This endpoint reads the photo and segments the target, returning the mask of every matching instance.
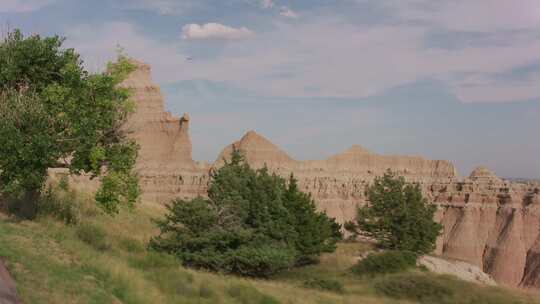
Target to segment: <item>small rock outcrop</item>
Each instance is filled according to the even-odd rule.
[[[16,286],[14,281],[11,277],[9,273],[1,259],[0,262],[0,304],[22,304],[22,302],[19,298],[16,291]]]
[[[492,286],[496,286],[497,284],[491,276],[482,271],[482,269],[477,266],[462,261],[454,260],[449,260],[444,258],[426,255],[418,258],[417,265],[425,267],[432,272],[439,274],[443,274],[452,275],[462,280]]]

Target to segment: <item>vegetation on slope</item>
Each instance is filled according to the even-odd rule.
[[[137,177],[132,173],[138,146],[126,138],[122,125],[131,109],[128,91],[117,86],[133,67],[124,56],[115,64],[109,65],[106,73],[91,75],[84,70],[79,56],[74,50],[61,48],[63,39],[56,37],[42,38],[38,35],[25,38],[15,30],[0,44],[0,139],[0,210],[23,211],[23,216],[38,219],[29,221],[0,214],[0,258],[5,259],[18,284],[18,290],[25,303],[239,303],[252,304],[309,303],[534,303],[531,297],[497,288],[484,287],[414,269],[415,254],[430,252],[441,227],[432,220],[434,208],[423,199],[419,189],[389,174],[377,180],[367,193],[371,204],[360,210],[356,223],[348,226],[357,233],[359,229],[376,239],[383,248],[407,250],[371,255],[353,267],[360,255],[372,247],[361,243],[338,243],[340,226],[315,208],[313,200],[298,189],[293,177],[288,182],[264,169],[252,171],[236,152],[231,162],[213,174],[208,199],[199,198],[189,201],[176,200],[166,211],[156,206],[142,206],[136,210],[131,208],[138,195]],[[47,169],[58,165],[67,166],[72,174],[89,173],[94,177],[101,176],[101,186],[94,198],[71,190],[65,179],[46,189]],[[186,269],[180,263],[196,268],[267,279],[253,280]]]
[[[176,255],[186,266],[231,274],[254,277],[267,277],[284,270],[317,262],[321,253],[335,251],[337,241],[341,238],[340,225],[324,213],[317,211],[313,199],[298,189],[295,178],[291,177],[288,183],[281,177],[275,174],[270,174],[267,169],[253,170],[243,159],[239,151],[234,151],[231,160],[213,173],[209,184],[208,199],[198,198],[189,201],[177,200],[170,205],[165,219],[158,222],[161,232],[159,236],[152,239],[150,244],[153,249]]]
[[[420,254],[426,254],[432,252],[435,248],[435,242],[442,229],[442,225],[434,221],[434,214],[437,209],[435,205],[430,203],[423,196],[419,185],[406,182],[404,178],[388,171],[381,177],[377,177],[367,190],[367,204],[359,208],[355,221],[346,223],[345,228],[356,236],[362,235],[376,240],[379,247],[385,249],[410,251]]]
[[[358,276],[352,273],[351,268],[362,253],[372,249],[370,245],[362,243],[339,243],[336,252],[322,255],[318,264],[286,271],[266,280],[252,280],[185,269],[170,255],[148,251],[145,245],[158,231],[152,220],[162,216],[166,212],[160,207],[143,204],[135,211],[125,211],[112,218],[96,208],[92,197],[66,190],[58,189],[55,196],[64,198],[63,205],[71,199],[72,209],[79,220],[69,225],[43,212],[36,221],[20,221],[0,214],[0,258],[5,260],[18,285],[18,292],[26,303],[241,303],[430,303],[433,287],[430,282],[445,287],[444,292],[437,293],[444,301],[439,303],[536,303],[531,296],[496,288],[484,287],[416,270],[388,275],[379,275],[374,278]]]

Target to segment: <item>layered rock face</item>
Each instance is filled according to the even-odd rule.
[[[192,158],[192,147],[189,135],[189,128],[190,118],[186,113],[180,118],[175,117],[164,110],[164,101],[158,86],[154,84],[151,78],[151,68],[146,64],[133,60],[131,61],[137,68],[120,85],[131,90],[131,100],[135,103],[136,111],[125,125],[130,137],[136,140],[140,146],[139,155],[136,167],[139,175],[141,187],[143,191],[143,199],[151,201],[167,201],[176,197],[190,198],[205,194],[208,175],[209,165],[195,162]]]
[[[347,150],[324,160],[304,161],[295,160],[259,134],[250,131],[238,141],[225,148],[213,165],[198,163],[192,160],[189,133],[189,117],[176,118],[164,111],[163,100],[158,87],[151,82],[150,67],[136,61],[137,69],[122,85],[133,90],[133,98],[138,109],[127,124],[132,136],[141,146],[140,157],[137,163],[144,200],[166,202],[175,198],[191,198],[206,194],[210,171],[222,165],[234,149],[241,150],[247,161],[254,168],[266,167],[285,178],[294,173],[302,190],[311,193],[319,208],[342,222],[354,218],[357,206],[365,203],[365,189],[377,177],[389,169],[405,177],[408,181],[419,183],[425,196],[438,205],[436,219],[443,224],[444,230],[437,242],[436,254],[467,262],[477,266],[493,276],[500,283],[513,286],[534,287],[540,288],[540,185],[504,181],[487,169],[482,167],[474,170],[468,178],[460,178],[454,166],[448,161],[426,159],[416,156],[386,156],[373,153],[359,146],[353,146]]]
[[[136,70],[132,73],[122,82],[120,86],[130,89],[132,95],[131,100],[136,104],[136,111],[131,117],[126,126],[132,138],[136,140],[140,146],[139,157],[139,164],[146,166],[152,166],[164,164],[172,164],[189,167],[194,165],[191,154],[192,148],[189,136],[189,117],[186,113],[182,118],[173,117],[169,112],[165,112],[163,99],[159,87],[152,82],[150,69],[149,65],[133,60],[132,63],[136,66]]]
[[[251,130],[243,138],[224,149],[215,164],[218,168],[234,149],[240,150],[250,165],[256,168],[266,166],[272,171],[286,177],[293,173],[299,181],[299,186],[303,191],[311,193],[319,208],[342,222],[353,219],[355,215],[356,207],[366,202],[365,190],[375,177],[380,176],[389,169],[403,176],[410,182],[419,183],[425,196],[439,207],[435,218],[443,224],[443,232],[437,242],[437,248],[435,253],[453,259],[465,261],[478,267],[494,277],[500,283],[511,286],[540,287],[540,185],[532,183],[513,183],[502,180],[487,168],[481,167],[474,170],[468,178],[462,179],[458,176],[453,165],[446,161],[424,159],[420,157],[402,156],[385,156],[372,153],[358,146],[354,146],[344,152],[320,161],[296,161],[266,139]]]
[[[320,209],[341,222],[350,220],[354,217],[357,205],[365,202],[365,188],[375,177],[380,176],[390,169],[412,181],[425,185],[430,185],[435,183],[448,184],[456,177],[456,171],[453,165],[446,161],[434,161],[412,156],[385,156],[374,154],[356,145],[343,152],[324,160],[298,161],[293,159],[265,138],[253,131],[249,131],[242,139],[225,148],[213,165],[218,168],[234,149],[240,150],[248,163],[255,168],[260,168],[266,165],[271,171],[286,177],[293,173],[298,180],[301,190],[311,193]]]
[[[531,277],[538,276],[539,269],[533,270],[540,262],[535,243],[539,237],[540,227],[540,204],[538,192],[538,185],[530,184],[516,184],[504,181],[499,178],[485,168],[478,168],[471,173],[469,178],[459,180],[447,185],[435,185],[433,196],[439,207],[437,217],[444,226],[443,235],[438,239],[437,253],[453,258],[463,260],[483,268],[486,272],[490,274],[500,283],[513,286],[538,286]]]

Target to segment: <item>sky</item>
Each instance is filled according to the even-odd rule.
[[[540,0],[213,0],[0,0],[0,27],[3,32],[19,27],[25,34],[58,35],[66,37],[65,45],[76,49],[81,54],[89,71],[101,72],[106,62],[115,58],[118,45],[126,54],[151,64],[154,81],[160,85],[166,101],[166,109],[174,114],[190,113],[194,159],[213,162],[224,146],[238,139],[249,130],[256,130],[296,159],[323,159],[357,144],[377,153],[419,155],[432,159],[445,159],[454,162],[461,176],[467,176],[475,166],[485,165],[501,177],[540,178]]]

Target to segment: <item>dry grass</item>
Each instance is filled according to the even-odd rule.
[[[0,214],[0,257],[5,259],[18,284],[18,290],[25,303],[241,303],[257,304],[328,303],[350,304],[357,303],[412,303],[407,301],[382,297],[376,291],[371,281],[351,274],[349,268],[355,264],[359,254],[370,249],[369,245],[358,243],[341,243],[335,253],[323,255],[320,264],[292,270],[269,280],[252,280],[185,269],[172,257],[149,253],[145,247],[149,239],[158,233],[152,219],[163,215],[164,208],[150,204],[142,204],[134,211],[124,210],[114,218],[100,213],[85,201],[84,216],[78,225],[67,225],[51,217],[45,217],[33,222],[12,220]],[[100,251],[81,239],[76,233],[81,225],[90,225],[104,232],[108,247]],[[303,288],[305,281],[311,278],[319,278],[338,281],[345,288],[342,294]],[[523,303],[530,296],[519,296]]]

